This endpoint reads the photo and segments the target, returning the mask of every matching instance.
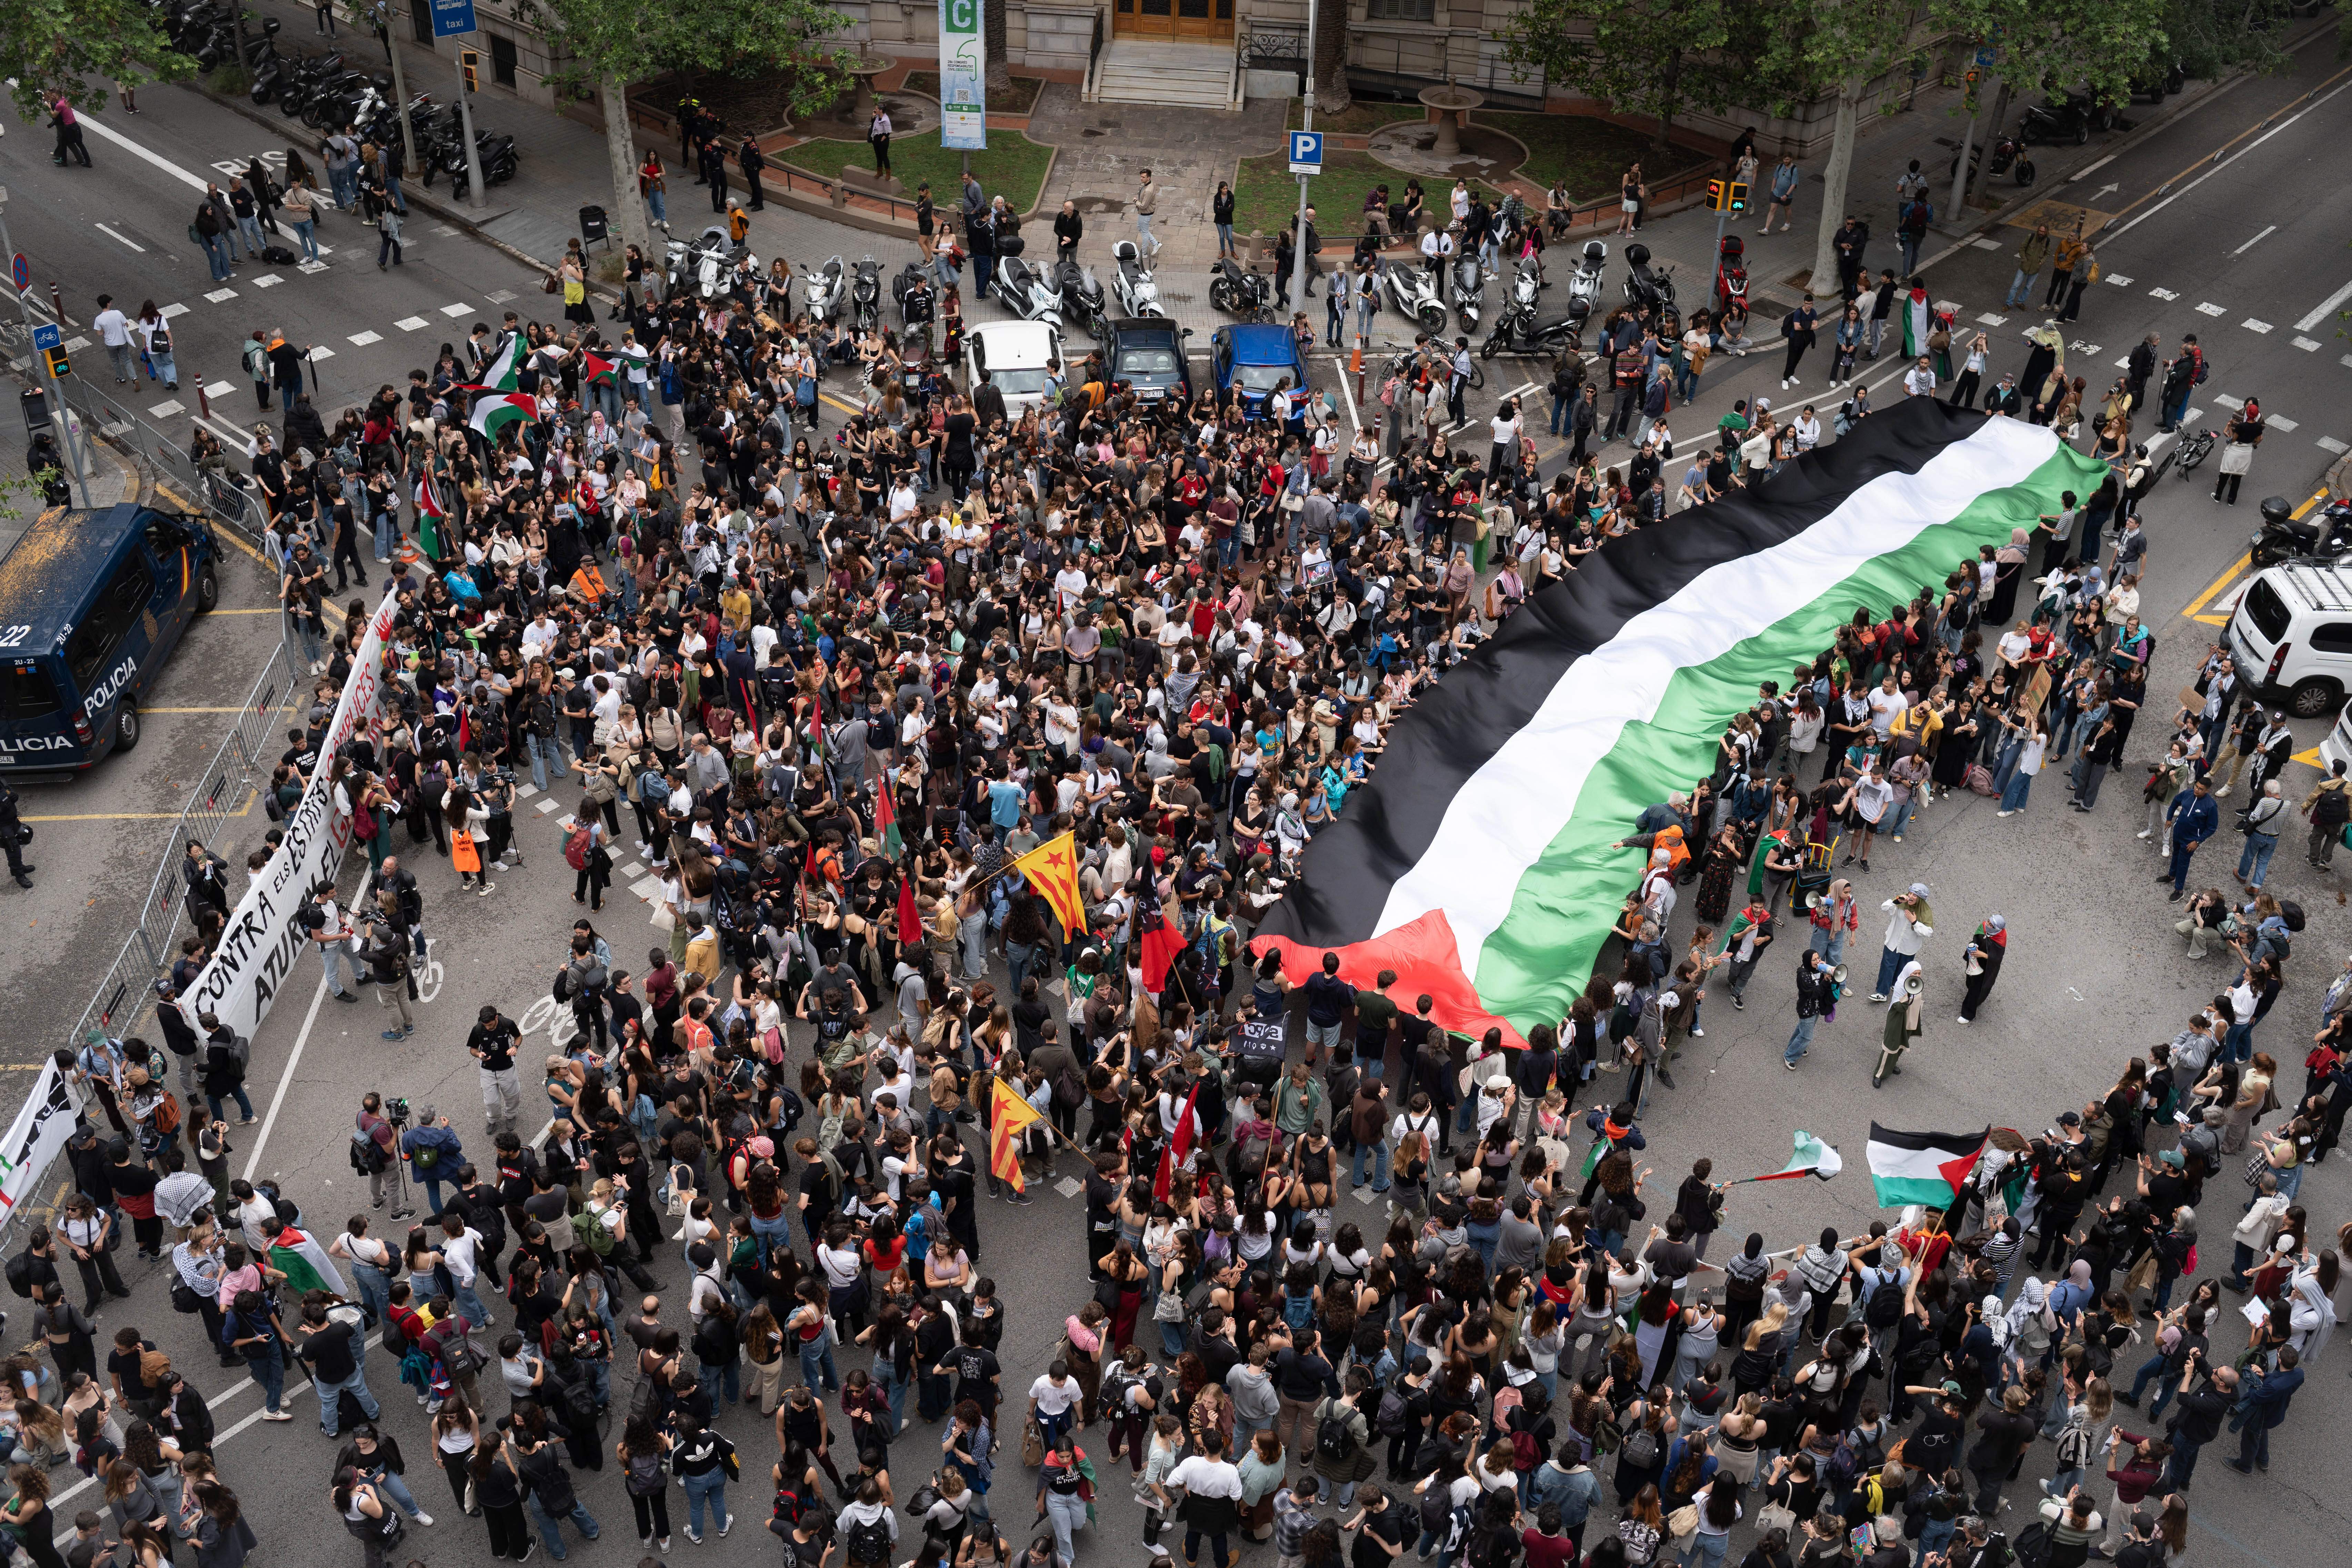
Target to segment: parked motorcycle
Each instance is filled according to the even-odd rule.
[[[1577,300],[1570,299],[1558,316],[1547,316],[1540,310],[1540,283],[1532,258],[1520,262],[1509,298],[1498,310],[1492,332],[1481,345],[1480,357],[1490,359],[1499,353],[1513,351],[1580,354],[1580,318],[1574,310]]]
[[[1132,240],[1121,240],[1114,246],[1113,255],[1118,268],[1112,281],[1112,292],[1120,314],[1129,317],[1165,317],[1167,312],[1161,304],[1152,272]]]
[[[1572,320],[1581,322],[1598,306],[1605,291],[1605,267],[1609,248],[1604,241],[1594,237],[1585,243],[1574,270],[1569,279],[1568,310]]]
[[[854,267],[849,288],[849,310],[851,325],[855,331],[874,331],[879,328],[881,288],[879,262],[869,256],[861,258]]]
[[[2000,134],[1993,138],[1989,148],[1978,147],[1970,154],[1970,176],[1973,181],[1989,151],[1990,159],[1989,172],[1993,178],[2013,171],[2016,184],[2030,187],[2036,176],[2035,163],[2025,153],[2025,144],[2014,136]],[[1960,159],[1957,153],[1947,170],[1947,178],[1957,177]]]
[[[2274,496],[2261,502],[2262,528],[2250,537],[2250,555],[2256,570],[2294,558],[2325,563],[2336,562],[2352,553],[2352,502],[2337,500],[2312,517],[2298,521],[2293,516],[2293,504],[2286,498]]]
[[[902,327],[908,329],[929,326],[935,315],[936,293],[929,271],[919,262],[911,262],[893,279],[892,293],[900,311]]]
[[[1435,275],[1423,267],[1410,265],[1391,265],[1385,269],[1383,286],[1388,300],[1404,319],[1416,322],[1421,330],[1433,337],[1443,332],[1447,321],[1447,310],[1439,294]]]
[[[2025,142],[2069,143],[2085,144],[2093,132],[2129,128],[2113,107],[2097,102],[2090,92],[2074,90],[2025,110],[2019,131]]]
[[[837,254],[819,268],[803,268],[800,274],[804,283],[803,312],[814,322],[830,323],[841,310],[845,295],[843,262]]]
[[[1009,309],[1024,321],[1043,321],[1057,328],[1061,325],[1062,297],[1053,279],[1020,257],[1002,258],[990,284],[990,290]],[[1132,242],[1121,241],[1121,247],[1132,250]]]
[[[1637,243],[1627,246],[1624,253],[1630,270],[1623,287],[1625,300],[1638,312],[1655,309],[1660,315],[1662,326],[1679,324],[1671,267],[1663,265],[1654,269],[1650,265],[1651,253],[1646,246]]]
[[[1475,253],[1457,255],[1452,266],[1453,306],[1465,333],[1475,330],[1483,313],[1485,271]]]
[[[735,245],[724,228],[712,225],[689,240],[670,239],[665,252],[667,291],[673,296],[682,289],[692,289],[698,299],[714,299],[729,292],[735,272],[747,261],[756,269],[759,259],[745,247]]]
[[[1108,319],[1105,290],[1091,270],[1072,258],[1060,260],[1055,268],[1055,281],[1062,298],[1066,313],[1071,321],[1085,328],[1090,335],[1099,341],[1103,336],[1103,324]]]
[[[1221,258],[1215,262],[1209,289],[1209,299],[1213,309],[1236,315],[1248,321],[1268,321],[1273,320],[1271,282],[1265,276],[1243,268],[1232,258]]]
[[[341,77],[349,68],[341,53],[331,52],[325,55],[310,57],[292,62],[281,73],[276,90],[276,100],[281,113],[299,115],[313,92],[325,81]]]
[[[1718,263],[1712,300],[1718,313],[1736,308],[1744,312],[1748,305],[1748,276],[1744,258],[1744,240],[1738,234],[1725,234],[1719,243]]]
[[[493,186],[509,181],[519,170],[519,157],[512,136],[486,131],[477,132],[476,142],[485,184]],[[449,174],[453,196],[463,200],[469,189],[471,177],[459,137],[453,135],[437,143],[433,153],[422,154],[427,164],[424,182],[429,186],[433,171],[437,168]]]

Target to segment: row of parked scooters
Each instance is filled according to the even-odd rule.
[[[392,101],[393,78],[351,65],[341,52],[289,58],[276,47],[282,23],[246,14],[244,60],[251,79],[250,100],[257,105],[272,103],[312,131],[330,133],[352,127],[361,140],[386,146],[401,145],[401,114],[407,114],[422,168],[412,173],[427,187],[446,174],[457,198],[466,196],[471,184],[458,107],[437,104],[430,94],[417,93],[404,108]],[[164,25],[175,48],[193,57],[206,72],[236,58],[236,23],[229,5],[199,0],[174,9]],[[487,185],[510,181],[519,170],[518,148],[510,134],[478,130],[474,140]]]

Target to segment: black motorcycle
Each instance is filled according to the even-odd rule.
[[[1244,268],[1230,258],[1217,258],[1209,288],[1209,300],[1214,309],[1239,316],[1248,322],[1272,321],[1272,284],[1265,276]]]
[[[934,320],[936,300],[935,289],[929,270],[919,262],[910,262],[893,280],[892,293],[901,313],[902,326],[906,328],[926,327]]]
[[[2289,560],[2303,559],[2326,563],[2337,562],[2352,552],[2352,501],[2335,500],[2315,516],[2298,521],[2293,515],[2292,502],[2275,495],[2261,502],[2262,528],[2250,538],[2251,563],[2257,570]]]
[[[2019,128],[2022,138],[2027,142],[2084,144],[2095,132],[2128,130],[2130,126],[2113,107],[2098,102],[2089,91],[2072,90],[2061,100],[2053,98],[2025,110]]]
[[[1989,146],[1972,149],[1969,161],[1970,179],[1974,181],[1988,153],[1990,159],[1989,172],[1993,178],[2013,172],[2016,184],[2027,187],[2033,184],[2037,172],[2033,161],[2026,155],[2024,143],[2015,137],[2003,134],[1993,137]],[[1957,153],[1947,171],[1948,178],[1958,176],[1959,160]]]
[[[869,256],[861,259],[855,267],[849,292],[851,324],[856,331],[874,331],[879,328],[880,264]]]
[[[1065,258],[1056,264],[1055,279],[1062,297],[1065,321],[1081,326],[1098,342],[1104,336],[1103,326],[1108,318],[1105,290],[1089,268],[1072,258]]]
[[[1542,315],[1538,304],[1540,286],[1532,261],[1521,262],[1510,295],[1496,314],[1493,330],[1480,347],[1480,358],[1490,359],[1499,353],[1517,352],[1580,355],[1581,350],[1580,321],[1573,300],[1558,316]]]

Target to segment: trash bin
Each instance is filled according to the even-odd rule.
[[[578,209],[581,235],[583,245],[592,244],[601,241],[609,242],[609,230],[605,208],[596,205],[586,205]]]
[[[25,391],[20,395],[20,403],[27,434],[34,435],[51,427],[52,422],[45,391],[37,388]]]

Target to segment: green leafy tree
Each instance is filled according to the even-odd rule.
[[[138,0],[0,0],[0,76],[9,79],[11,96],[19,117],[31,123],[44,118],[60,92],[77,108],[94,109],[108,100],[110,79],[140,83],[181,79],[194,74],[196,62],[173,49],[162,26],[163,13]]]
[[[1548,77],[1610,107],[1612,110],[1656,120],[1658,150],[1669,149],[1674,121],[1687,110],[1723,110],[1748,86],[1742,64],[1727,47],[1732,38],[1732,6],[1721,0],[1534,0],[1504,29],[1505,58],[1516,64],[1541,66]]]
[[[1835,98],[1832,146],[1823,172],[1824,187],[1817,215],[1816,251],[1811,271],[1812,289],[1825,299],[1836,278],[1834,237],[1847,212],[1847,195],[1860,114],[1870,86],[1912,50],[1922,12],[1907,0],[1828,0],[1807,8],[1801,24],[1779,27],[1766,57],[1766,79],[1780,86],[1781,101],[1774,106],[1784,112],[1799,100],[1831,92]]]
[[[782,73],[790,87],[789,111],[795,119],[815,113],[835,102],[849,82],[839,50],[826,47],[825,37],[843,24],[839,14],[811,0],[522,0],[520,12],[549,38],[552,53],[568,63],[549,79],[558,91],[594,91],[602,102],[615,213],[623,240],[650,249],[650,234],[636,186],[636,161],[626,104],[626,87],[634,79],[674,69],[692,81],[697,75],[740,77],[771,69]]]

